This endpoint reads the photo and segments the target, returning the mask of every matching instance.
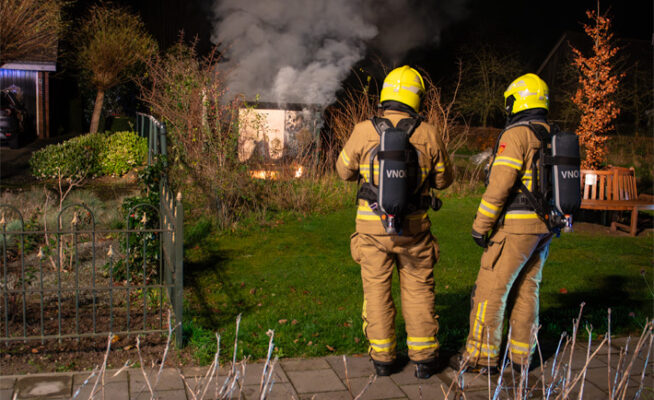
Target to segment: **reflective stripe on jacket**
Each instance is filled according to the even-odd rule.
[[[527,125],[517,125],[504,131],[500,139],[497,153],[492,161],[488,185],[478,208],[473,228],[477,233],[485,234],[491,231],[502,212],[509,196],[517,189],[515,185],[518,180],[522,181],[528,189],[533,190],[533,177],[538,176],[538,171],[532,169],[532,161],[541,146],[541,142]],[[546,225],[534,211],[522,210],[506,212],[503,225],[505,232],[519,234],[540,234],[549,232]],[[545,123],[535,122],[543,125],[549,130],[549,126]]]

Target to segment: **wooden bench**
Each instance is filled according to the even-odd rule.
[[[610,226],[613,232],[618,228],[626,230],[633,236],[637,235],[638,210],[654,210],[654,202],[651,196],[644,196],[638,197],[634,168],[612,167],[608,170],[599,171],[589,170],[581,170],[581,180],[583,196],[581,209],[622,211],[631,211],[631,222],[629,226],[613,221]]]

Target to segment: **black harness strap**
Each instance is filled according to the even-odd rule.
[[[580,166],[580,158],[578,157],[555,156],[550,156],[548,155],[544,157],[544,163],[547,165],[565,165]]]

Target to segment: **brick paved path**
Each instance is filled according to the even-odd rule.
[[[368,384],[374,369],[367,356],[347,356],[347,380],[342,355],[315,359],[284,359],[275,367],[274,374],[275,383],[267,399],[352,399]],[[88,399],[93,387],[94,380],[82,387],[90,372],[67,373],[0,377],[0,400],[43,399],[70,399],[80,389],[77,399]],[[364,393],[363,399],[443,399],[455,376],[455,372],[448,367],[427,380],[418,380],[413,375],[414,366],[409,362],[398,372],[388,377],[377,378]],[[184,384],[179,372],[174,369],[165,369],[154,389],[155,398],[163,400],[194,400],[191,392],[206,373],[206,366],[181,369],[188,385]],[[113,400],[150,399],[150,393],[140,369],[129,369],[112,378],[114,371],[108,371],[105,376],[104,399]],[[605,346],[588,366],[584,387],[584,399],[608,399],[608,352]],[[248,363],[246,367],[245,377],[241,395],[246,400],[259,398],[259,386],[263,363]],[[488,382],[486,377],[464,374],[466,400],[488,399]],[[628,385],[629,389],[627,398],[632,399],[638,390],[646,356],[642,354],[635,359]],[[650,362],[646,370],[645,387],[640,395],[640,399],[654,399],[654,370]],[[572,371],[579,371],[585,363],[585,346],[579,345],[572,362]],[[626,339],[616,339],[611,349],[611,361],[614,371],[619,359],[619,347],[626,345]],[[538,378],[541,373],[539,368],[529,374],[529,387],[541,388]],[[514,398],[513,388],[505,383],[501,398]],[[204,399],[212,399],[215,391],[212,385]],[[509,368],[503,379],[507,382],[513,382]],[[219,375],[221,385],[227,372],[222,370]],[[493,389],[497,386],[497,376],[494,376],[491,385]],[[534,398],[541,398],[541,390],[536,390]],[[95,398],[102,399],[102,393],[98,392]],[[155,372],[150,380],[153,385]],[[238,390],[232,398],[238,398]]]

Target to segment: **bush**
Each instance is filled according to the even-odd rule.
[[[101,171],[99,160],[99,154],[104,144],[105,138],[99,134],[88,134],[71,139],[59,144],[47,146],[33,154],[29,162],[33,176],[40,179],[57,178],[58,176],[67,177],[74,179],[99,175]]]
[[[105,144],[100,155],[100,160],[102,173],[106,175],[123,175],[136,166],[142,165],[145,161],[147,153],[147,139],[139,137],[135,132],[126,131],[117,132],[106,138]]]
[[[135,132],[124,131],[108,136],[101,134],[89,134],[73,138],[62,143],[48,146],[34,153],[30,160],[30,165],[33,176],[40,179],[49,179],[58,177],[76,179],[98,176],[103,174],[122,175],[134,167],[144,163],[147,152],[147,139],[138,137]]]

